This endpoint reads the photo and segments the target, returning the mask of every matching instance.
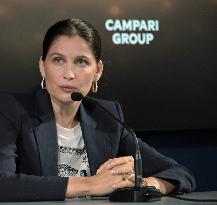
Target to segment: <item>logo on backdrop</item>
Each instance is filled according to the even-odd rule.
[[[107,19],[105,22],[105,27],[107,31],[112,32],[112,42],[117,45],[121,45],[125,44],[134,45],[138,44],[141,45],[147,45],[151,44],[154,40],[154,33],[159,31],[159,22],[158,20],[128,19],[129,20],[123,19]]]

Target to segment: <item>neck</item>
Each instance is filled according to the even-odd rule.
[[[60,103],[60,102],[56,100],[51,98],[51,100],[54,112],[56,123],[65,128],[72,128],[76,126],[78,122],[78,117],[77,113],[81,102],[73,102],[73,101],[69,103]]]

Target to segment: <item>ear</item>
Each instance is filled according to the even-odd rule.
[[[94,78],[97,82],[99,80],[102,74],[103,70],[103,64],[101,60],[97,63],[97,68]]]
[[[39,60],[39,68],[42,78],[46,77],[45,76],[45,70],[44,61],[42,59],[42,55]]]

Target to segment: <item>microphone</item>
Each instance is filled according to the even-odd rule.
[[[136,148],[134,160],[135,178],[135,186],[132,188],[125,188],[116,190],[110,194],[109,199],[110,201],[123,202],[138,202],[153,201],[157,201],[161,199],[161,195],[162,195],[159,190],[158,190],[153,186],[145,186],[144,188],[142,181],[142,160],[139,145],[138,140],[134,131],[118,118],[105,108],[97,102],[88,97],[84,97],[81,93],[77,92],[73,92],[71,95],[71,99],[74,101],[78,101],[85,100],[90,102],[96,105],[103,111],[111,118],[122,125],[129,133],[130,135],[134,137]]]
[[[71,95],[71,99],[74,101],[80,101],[86,98],[80,93],[78,92],[73,92]]]

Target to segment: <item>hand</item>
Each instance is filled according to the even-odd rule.
[[[119,188],[129,187],[133,187],[134,185],[130,178],[128,180],[129,175],[134,173],[134,161],[133,157],[129,156],[125,157],[123,157],[111,159],[106,162],[102,165],[100,167],[97,171],[97,174],[93,176],[89,177],[69,177],[68,184],[66,192],[66,198],[70,198],[75,197],[89,195],[96,196],[100,196],[108,194],[114,191]]]
[[[148,186],[155,186],[157,190],[158,189],[162,194],[166,194],[171,192],[175,189],[175,185],[174,185],[171,183],[163,179],[158,178],[154,177],[149,177],[147,178],[143,178],[143,180],[147,187]]]
[[[100,167],[97,171],[97,174],[101,173],[107,170],[111,170],[112,174],[115,175],[121,175],[123,179],[121,182],[113,185],[113,188],[119,188],[130,187],[134,186],[134,177],[135,179],[134,170],[134,158],[131,156],[124,156],[126,157],[122,157],[111,159],[110,159],[107,161],[102,165]]]
[[[101,169],[103,170],[95,175],[96,176],[89,177],[89,183],[90,191],[90,195],[99,196],[108,194],[116,190],[117,189],[116,184],[119,184],[123,182],[123,175],[115,175],[111,170]]]
[[[124,174],[117,174],[117,175],[111,170],[104,167],[101,171],[96,174],[96,175],[88,177],[69,177],[66,193],[66,198],[69,198],[82,196],[89,195],[96,196],[100,196],[108,194],[116,190],[121,184],[121,187],[127,187],[131,186],[130,181],[128,180],[124,180],[123,175]]]
[[[97,170],[97,174],[98,173],[102,172],[106,170],[111,170],[114,175],[121,175],[123,176],[123,180],[119,183],[112,185],[115,189],[127,187],[131,187],[135,185],[135,181],[134,164],[134,158],[131,156],[124,156],[126,157],[121,157],[107,160],[103,165],[99,166],[101,167]],[[158,190],[159,188],[160,192],[164,194],[169,193],[175,189],[175,186],[169,182],[165,180],[159,178],[153,177],[149,177],[147,178],[143,178],[144,182],[146,182],[148,186],[155,186]]]
[[[117,173],[115,174],[125,174],[129,172],[134,172],[134,158],[131,156],[124,156],[126,157],[122,157],[110,159],[100,166],[101,167],[97,170],[97,174],[103,170],[114,170],[112,171]]]

